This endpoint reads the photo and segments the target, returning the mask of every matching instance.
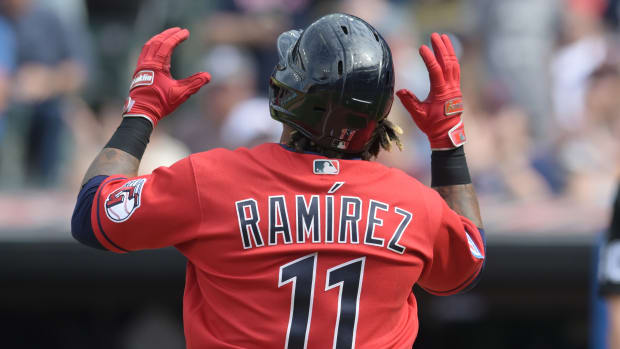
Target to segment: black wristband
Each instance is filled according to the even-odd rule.
[[[128,153],[140,160],[142,157],[149,141],[150,136],[153,130],[153,126],[147,119],[140,117],[124,117],[121,123],[105,147],[119,149]]]
[[[452,185],[467,184],[471,183],[471,179],[468,168],[463,146],[451,150],[433,151],[431,155],[431,174],[432,178],[431,183],[432,187]]]

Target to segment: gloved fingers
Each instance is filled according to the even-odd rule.
[[[449,56],[448,50],[444,44],[441,37],[438,33],[433,33],[431,36],[431,43],[437,60],[442,70],[445,81],[449,81],[451,77],[452,73],[452,69]]]
[[[179,27],[173,27],[165,30],[155,35],[148,40],[145,45],[147,45],[151,44],[156,41],[162,41],[164,40],[175,33],[181,30],[181,28]]]
[[[142,47],[142,51],[138,59],[138,63],[146,59],[151,59],[154,55],[162,41],[166,39],[168,36],[172,35],[182,29],[178,27],[169,28],[158,34],[149,39]]]
[[[165,30],[158,34],[153,37],[153,41],[149,46],[149,51],[145,57],[149,60],[158,61],[162,61],[158,56],[159,49],[165,40],[166,41],[170,37],[181,31],[182,28],[176,27]]]
[[[445,82],[442,70],[433,53],[429,47],[425,45],[422,45],[419,50],[420,55],[424,61],[428,71],[431,85],[431,91],[439,88],[444,85]]]
[[[190,33],[187,29],[183,29],[176,32],[172,35],[167,38],[163,41],[156,54],[156,55],[165,65],[169,64],[174,48],[179,44],[189,38]]]
[[[184,101],[199,90],[203,86],[209,82],[211,78],[210,74],[206,72],[200,72],[193,75],[182,80],[179,80],[175,86],[171,87],[170,94],[172,104],[182,103]]]
[[[421,116],[426,118],[426,112],[422,106],[422,102],[417,98],[414,93],[406,89],[401,89],[396,92],[396,96],[397,95],[401,102],[410,113],[414,117]]]
[[[452,78],[455,82],[460,83],[460,68],[458,60],[456,56],[454,48],[448,35],[442,33],[441,38],[447,49],[449,55],[452,74]]]
[[[186,87],[193,94],[201,87],[209,82],[211,78],[210,74],[207,72],[200,72],[195,74],[180,81],[180,84]]]

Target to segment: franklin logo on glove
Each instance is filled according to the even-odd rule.
[[[150,70],[145,70],[137,73],[132,82],[130,86],[130,90],[138,86],[151,85],[153,84],[154,80],[154,72]]]
[[[458,98],[447,101],[445,105],[445,115],[448,116],[458,114],[463,112],[464,110],[464,106],[462,98]]]

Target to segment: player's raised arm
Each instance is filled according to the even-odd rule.
[[[419,50],[428,70],[431,84],[430,93],[425,101],[421,101],[409,90],[401,90],[396,93],[417,125],[428,137],[432,151],[431,160],[432,186],[446,202],[441,202],[438,197],[426,199],[432,210],[437,216],[437,229],[432,231],[434,243],[433,252],[433,261],[430,268],[419,279],[418,284],[429,292],[439,295],[455,294],[469,289],[477,283],[484,265],[485,255],[485,241],[477,198],[471,180],[467,165],[463,146],[466,141],[462,116],[463,110],[463,100],[460,88],[460,68],[448,35],[433,33],[431,39],[433,50],[424,45]]]
[[[174,48],[189,37],[189,30],[176,27],[166,30],[147,41],[141,51],[129,90],[129,95],[124,106],[121,124],[108,143],[91,164],[83,179],[82,185],[86,184],[91,178],[100,175],[123,174],[129,176],[136,176],[141,158],[146,148],[152,131],[159,121],[174,110],[210,80],[210,73],[200,72],[182,80],[175,80],[170,73],[170,62]]]
[[[152,131],[161,119],[172,112],[210,80],[210,75],[204,71],[181,80],[176,80],[171,76],[170,69],[171,56],[175,47],[189,37],[189,30],[176,27],[166,30],[147,41],[143,47],[129,89],[129,94],[124,107],[120,125],[109,141],[91,164],[84,177],[72,219],[72,233],[77,240],[92,247],[101,248],[91,225],[91,212],[96,212],[93,208],[96,193],[101,194],[103,184],[110,185],[127,178],[127,183],[118,183],[120,192],[113,198],[105,201],[105,212],[111,220],[125,221],[141,203],[140,193],[144,191],[157,191],[158,187],[151,183],[140,180],[128,180],[136,176],[142,156],[148,143]],[[190,172],[189,160],[166,170],[161,170],[158,175],[160,185],[169,177],[168,172]],[[122,212],[117,212],[122,205],[126,209]],[[114,207],[115,200],[120,204]],[[97,211],[96,218],[101,215]],[[112,174],[116,178],[109,178]]]
[[[397,91],[397,95],[410,114],[416,124],[428,137],[432,151],[432,186],[443,198],[450,207],[459,214],[471,220],[477,227],[482,228],[483,224],[480,214],[477,197],[471,182],[463,146],[466,140],[462,115],[464,108],[462,94],[460,90],[460,67],[448,35],[433,33],[431,37],[433,51],[427,45],[422,45],[419,51],[428,69],[431,85],[430,93],[425,101],[420,101],[411,91],[404,89]]]

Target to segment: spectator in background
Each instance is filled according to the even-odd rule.
[[[251,55],[237,47],[228,45],[214,47],[205,57],[203,70],[212,72],[212,80],[197,94],[200,98],[199,112],[184,116],[182,121],[179,121],[176,133],[187,144],[192,152],[204,151],[218,147],[224,147],[232,149],[242,146],[252,146],[265,141],[278,142],[281,131],[281,125],[270,117],[269,112],[268,99],[257,96],[256,79],[256,64]]]
[[[249,49],[255,62],[258,85],[257,87],[261,94],[266,94],[269,77],[277,61],[277,55],[274,43],[279,34],[291,28],[305,27],[311,0],[229,0],[216,2],[215,10],[205,21],[205,37],[207,45],[241,45]]]
[[[68,42],[71,43],[67,46],[71,52],[71,57],[79,61],[88,72],[92,69],[93,53],[91,45],[92,40],[88,20],[88,14],[85,0],[35,0],[35,6],[46,11],[49,10],[58,18],[61,23]]]
[[[6,111],[10,100],[12,75],[14,74],[16,57],[16,45],[14,33],[7,19],[0,12],[0,187],[5,187],[9,181],[5,179],[9,177],[10,172],[7,165],[12,157],[14,152],[10,151],[10,147],[4,146],[8,139],[6,130],[9,123],[7,119]]]
[[[565,135],[560,144],[560,158],[568,174],[567,195],[573,200],[606,208],[607,203],[611,201],[615,180],[620,172],[620,101],[618,97],[620,93],[620,72],[616,64],[604,64],[593,72],[586,81],[586,88],[584,92],[584,119],[580,124],[580,128],[569,134]]]
[[[557,35],[555,23],[563,0],[467,0],[474,5],[476,10],[468,13],[478,17],[477,21],[480,26],[476,33],[482,33],[485,50],[488,79],[508,92],[510,100],[522,107],[530,118],[530,132],[537,144],[548,145],[550,133],[553,129],[550,104],[549,61]]]
[[[567,0],[563,10],[560,47],[554,54],[551,61],[552,93],[553,109],[557,124],[562,132],[577,132],[582,127],[586,117],[586,92],[588,85],[588,78],[606,59],[609,49],[602,21],[603,9],[602,1]]]
[[[3,0],[0,9],[11,23],[15,33],[17,45],[17,67],[13,95],[15,103],[13,117],[17,119],[17,132],[22,131],[23,145],[13,144],[17,147],[25,147],[26,174],[31,185],[52,186],[57,184],[61,164],[62,134],[64,130],[62,115],[62,97],[75,92],[83,85],[85,72],[71,47],[72,43],[59,19],[53,12],[38,7],[29,0]]]
[[[268,142],[279,142],[281,131],[281,125],[273,120],[265,108],[269,105],[268,99],[263,97],[254,97],[240,103],[232,109],[223,126],[221,134],[224,142],[223,146],[232,149],[240,147],[253,147],[260,144]]]
[[[484,135],[482,141],[486,140],[488,144],[480,143],[475,145],[479,147],[470,147],[472,154],[486,154],[472,164],[472,172],[480,176],[477,187],[481,191],[494,196],[503,201],[519,201],[524,202],[549,198],[551,190],[544,178],[533,166],[534,143],[529,131],[530,118],[523,108],[514,105],[503,107],[485,119],[472,123],[479,128],[473,131]]]
[[[7,20],[2,16],[0,16],[0,143],[2,140],[4,131],[5,113],[8,103],[10,92],[10,82],[15,66],[15,40],[13,32]]]

